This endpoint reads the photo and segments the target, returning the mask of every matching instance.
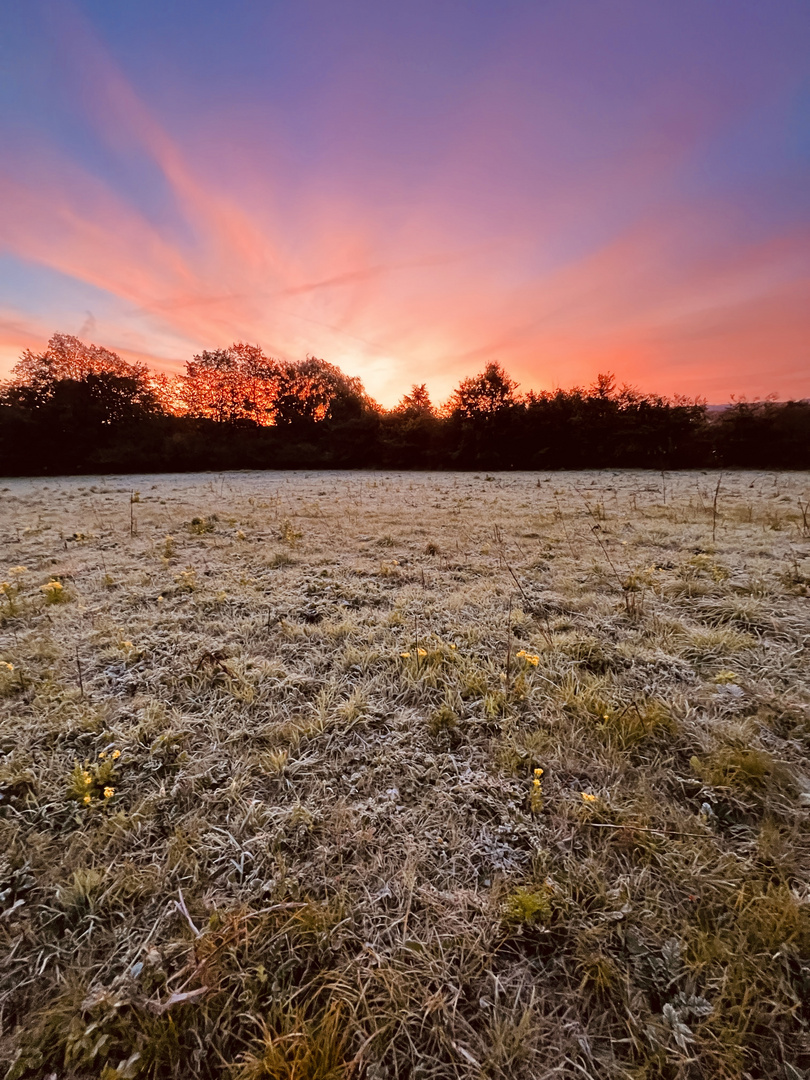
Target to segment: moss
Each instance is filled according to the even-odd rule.
[[[520,929],[548,924],[552,918],[551,890],[546,886],[528,886],[516,889],[508,895],[503,905],[503,919],[506,925],[513,929]]]

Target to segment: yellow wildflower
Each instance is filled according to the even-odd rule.
[[[14,670],[13,664],[7,662],[3,662],[3,666],[10,672]]]
[[[103,794],[105,799],[111,798],[114,794],[114,789],[108,786],[104,788]]]
[[[115,761],[116,760],[121,757],[121,751],[117,749],[112,752],[112,757]]]
[[[425,656],[427,655],[427,651],[423,648],[419,648],[418,650],[417,648],[417,654],[420,658]]]
[[[526,656],[526,651],[522,649],[516,653],[516,657],[518,658],[522,658]]]
[[[407,652],[402,652],[400,655],[401,657],[406,659],[410,658],[411,654],[410,652],[406,651]]]
[[[84,804],[90,804],[91,800],[91,796],[89,793],[84,796],[83,800]]]
[[[106,759],[107,753],[106,755],[106,751],[100,751],[98,757],[102,760]]]
[[[83,774],[83,779],[85,784],[90,784],[92,781],[92,777],[89,772],[85,771]]]
[[[63,589],[63,585],[59,582],[55,580],[50,580],[47,584],[40,587],[40,590],[45,592],[52,591],[59,591]]]
[[[581,792],[581,796],[584,802],[589,803],[593,803],[597,800],[597,796],[590,793],[585,792]]]
[[[543,809],[544,802],[543,797],[543,793],[540,779],[544,770],[541,768],[535,768],[530,797],[530,807],[533,813],[540,813]]]

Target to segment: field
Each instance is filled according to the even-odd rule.
[[[449,1078],[799,1079],[810,1074],[810,684],[810,474],[593,472],[548,474],[245,473],[5,481],[0,500],[0,1060],[9,1079],[228,1077],[234,1080],[379,1080]]]

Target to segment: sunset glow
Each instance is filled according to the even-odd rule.
[[[178,373],[195,353],[241,341],[259,344],[267,355],[296,360],[312,353],[362,379],[370,395],[389,407],[414,383],[427,383],[434,400],[445,399],[460,378],[497,359],[526,390],[589,383],[605,369],[645,390],[703,396],[718,403],[736,395],[810,396],[810,10],[802,0],[696,2],[550,3],[268,4],[48,2],[5,6],[0,29],[0,377],[5,377],[25,347],[42,348],[54,330],[76,335],[161,370]]]

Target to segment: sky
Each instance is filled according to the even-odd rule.
[[[727,402],[734,396],[810,397],[810,3],[806,0],[360,0],[11,0],[0,6],[0,378],[6,375],[24,348],[42,349],[52,332],[68,332],[173,373],[197,352],[245,340],[288,360],[314,354],[362,378],[370,394],[387,407],[422,381],[440,402],[463,377],[499,360],[526,391],[588,384],[606,370],[642,390]]]

